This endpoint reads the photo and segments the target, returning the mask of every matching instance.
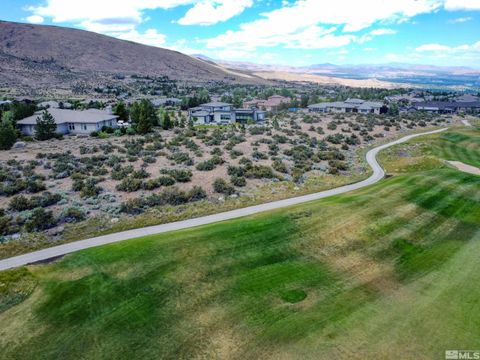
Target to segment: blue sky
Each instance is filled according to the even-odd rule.
[[[2,0],[0,18],[4,20],[75,27],[150,45],[169,48],[191,54],[202,54],[217,59],[300,66],[321,63],[351,64],[400,62],[449,66],[461,66],[480,67],[480,0],[135,0]]]

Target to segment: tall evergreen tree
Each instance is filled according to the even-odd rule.
[[[162,125],[163,129],[166,130],[171,129],[173,126],[173,124],[171,120],[170,116],[168,112],[166,112],[163,118]]]
[[[136,131],[141,134],[145,134],[151,131],[153,126],[157,124],[158,118],[154,107],[152,103],[148,100],[143,99],[140,103],[137,102],[133,104],[130,112],[130,116],[134,125]]]
[[[36,121],[37,123],[35,137],[39,140],[44,141],[42,140],[47,140],[55,137],[56,133],[57,126],[52,115],[46,110],[42,112],[42,117],[37,117]]]
[[[13,145],[16,142],[17,136],[15,129],[11,121],[7,120],[8,119],[3,119],[0,123],[0,150],[9,150]]]
[[[114,110],[114,114],[118,116],[120,120],[124,120],[125,121],[129,119],[129,116],[128,111],[124,103],[123,102],[119,102],[115,107]]]

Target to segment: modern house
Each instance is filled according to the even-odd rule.
[[[273,111],[277,110],[280,105],[286,103],[290,103],[292,99],[279,95],[273,95],[266,100],[258,99],[254,99],[249,101],[245,101],[242,106],[245,108],[257,108],[268,111]]]
[[[412,106],[418,111],[423,111],[433,113],[444,114],[448,114],[460,112],[480,112],[480,101],[466,102],[449,102],[434,101],[430,102],[422,102],[416,103]]]
[[[89,134],[94,131],[100,131],[104,126],[108,127],[117,128],[117,116],[103,110],[91,109],[81,111],[51,108],[46,110],[52,115],[57,126],[57,133],[62,135],[71,134]],[[18,121],[17,123],[23,135],[34,135],[37,123],[37,118],[41,119],[43,111],[38,111],[33,115]]]
[[[315,104],[308,106],[309,112],[331,113],[329,112],[338,113],[369,113],[380,114],[380,110],[384,105],[380,102],[373,102],[360,99],[347,99],[346,101],[340,102],[326,102]]]
[[[264,120],[265,116],[265,112],[257,109],[237,109],[233,108],[232,104],[221,102],[209,102],[211,103],[201,104],[200,106],[189,109],[189,119],[198,125],[207,124],[229,124],[237,122],[241,123],[245,123],[249,121],[259,122]]]

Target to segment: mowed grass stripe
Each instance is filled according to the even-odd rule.
[[[444,168],[413,173],[399,169],[403,175],[390,178],[367,189],[285,209],[183,231],[149,237],[79,252],[47,266],[29,268],[27,272],[37,284],[31,301],[24,301],[0,313],[0,323],[9,325],[0,330],[0,351],[4,358],[84,359],[114,358],[118,359],[241,358],[349,358],[383,357],[395,350],[405,358],[438,358],[446,347],[471,347],[480,336],[480,310],[477,305],[479,266],[472,252],[480,249],[479,178]],[[429,143],[453,142],[454,146],[462,146],[470,134],[446,138],[432,137]]]

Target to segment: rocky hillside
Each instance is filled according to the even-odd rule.
[[[0,21],[0,87],[31,87],[35,88],[56,87],[67,89],[80,85],[94,85],[107,79],[117,79],[123,75],[149,75],[158,76],[165,75],[172,79],[194,82],[219,81],[247,83],[258,82],[262,80],[225,70],[221,67],[178,52],[117,39],[91,32],[76,29],[52,26],[24,24]]]

